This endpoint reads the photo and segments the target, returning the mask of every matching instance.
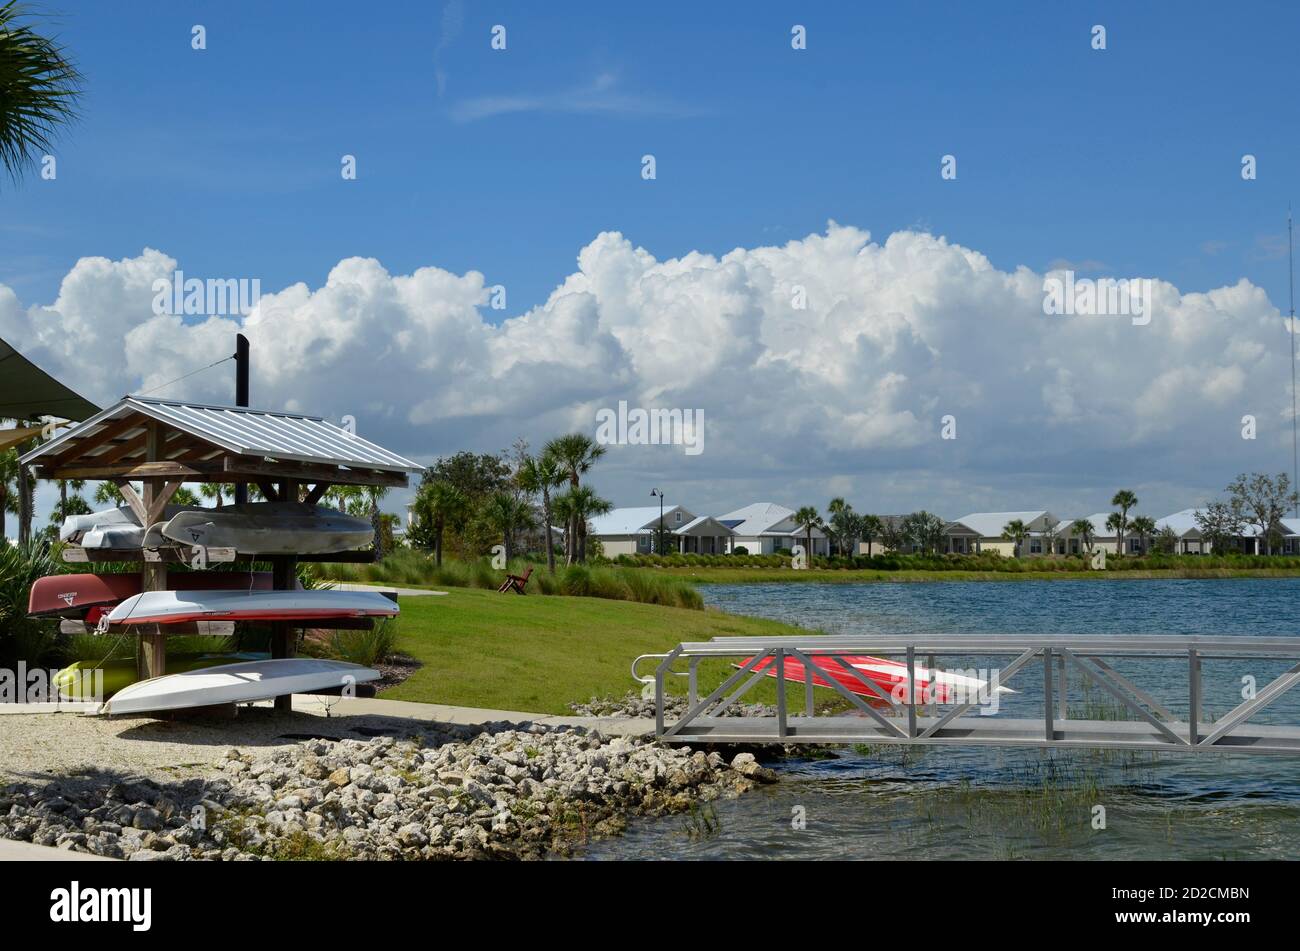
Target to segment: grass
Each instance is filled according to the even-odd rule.
[[[538,713],[568,714],[568,703],[598,697],[621,696],[637,686],[630,674],[631,659],[643,653],[665,652],[683,641],[698,641],[730,635],[767,636],[806,635],[811,632],[773,621],[738,617],[711,610],[695,610],[584,597],[504,595],[472,588],[452,588],[445,597],[404,598],[396,649],[423,662],[406,681],[382,693],[383,698]],[[715,687],[731,670],[727,661],[710,661],[700,666],[701,691]],[[775,689],[771,683],[762,683],[745,695],[743,702],[775,702]],[[802,704],[802,686],[787,686],[791,704]],[[670,690],[685,692],[686,677],[669,679]]]
[[[544,564],[519,561],[509,565],[509,573],[521,575],[531,566],[533,571],[528,583],[529,592],[549,596],[560,595],[631,601],[699,610],[703,609],[703,599],[690,582],[671,575],[609,565],[576,565],[558,568],[552,576]],[[505,579],[507,570],[492,568],[486,559],[469,562],[446,560],[438,567],[427,553],[410,549],[399,549],[377,564],[333,564],[320,566],[320,580],[404,585],[416,587],[497,589]]]

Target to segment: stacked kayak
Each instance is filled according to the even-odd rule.
[[[114,659],[98,663],[87,661],[74,663],[62,669],[52,682],[64,700],[80,700],[91,699],[97,687],[102,687],[102,697],[107,698],[138,681],[137,665],[135,659]],[[170,654],[167,659],[169,671],[179,672],[269,659],[269,654],[261,652]],[[95,683],[101,675],[103,683]]]
[[[55,617],[84,620],[93,625],[102,613],[128,598],[141,593],[142,579],[138,572],[125,573],[95,574],[86,573],[53,575],[38,579],[30,589],[28,615],[35,617]],[[168,576],[168,584],[194,591],[229,590],[271,590],[272,574],[267,572],[205,571],[199,572],[174,573]]]
[[[107,626],[126,625],[165,624],[212,620],[253,621],[288,621],[342,618],[386,618],[398,616],[398,604],[379,592],[324,589],[300,591],[200,591],[188,590],[145,592],[126,599],[112,609],[106,617]]]
[[[932,671],[918,664],[916,668],[916,702],[946,704],[974,702],[988,694],[988,683],[984,679],[943,671]],[[868,655],[838,655],[844,664],[878,687],[893,705],[908,703],[908,668],[906,664]],[[811,655],[812,683],[816,686],[832,688],[832,680],[850,692],[882,706],[886,701],[861,679],[831,656]],[[785,680],[795,683],[804,683],[808,674],[803,663],[796,658],[785,657],[783,667]],[[775,659],[768,657],[756,664],[753,669],[775,679],[778,670]],[[1009,688],[998,686],[997,693],[1014,693]],[[746,658],[737,667],[747,663],[753,658]]]
[[[141,548],[144,542],[146,531],[129,507],[122,506],[104,511],[81,515],[71,516],[65,519],[59,533],[61,540],[87,549],[104,550],[129,550]],[[195,506],[167,505],[164,511],[165,518],[169,519],[185,511],[199,508]]]

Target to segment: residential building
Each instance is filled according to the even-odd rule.
[[[1036,556],[1046,554],[1043,533],[1045,528],[1058,524],[1059,520],[1051,512],[1039,511],[985,512],[972,513],[948,523],[944,529],[945,551],[971,553],[991,551],[1010,557],[1016,555],[1014,543],[1002,538],[1005,525],[1016,520],[1023,522],[1030,533],[1022,546],[1020,556]]]
[[[658,551],[656,540],[660,525],[661,511],[658,506],[619,507],[589,521],[587,537],[599,539],[605,557],[615,557],[621,554],[650,554]],[[665,506],[662,512],[665,545],[667,552],[710,554],[720,554],[727,551],[732,532],[728,527],[712,517],[699,516],[682,506]]]
[[[743,546],[749,554],[771,554],[780,549],[791,549],[794,545],[807,546],[806,534],[794,519],[795,510],[770,502],[758,502],[718,517],[717,521],[732,532],[727,551],[731,552]],[[830,541],[822,530],[814,528],[812,534],[813,555],[827,555]]]

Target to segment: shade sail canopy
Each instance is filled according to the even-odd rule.
[[[423,471],[419,465],[318,417],[291,413],[133,397],[128,397],[22,457],[24,463],[36,466],[40,478],[138,479],[152,476],[178,478],[184,481],[233,482],[283,478],[365,485],[404,486],[410,473]],[[152,459],[148,451],[151,432],[156,443]]]
[[[51,376],[4,341],[0,339],[0,417],[33,420],[46,416],[78,421],[86,420],[100,411],[97,406]]]

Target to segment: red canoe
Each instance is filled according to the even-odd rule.
[[[29,615],[81,618],[93,609],[106,609],[141,592],[141,574],[127,573],[54,575],[40,578],[32,585],[29,598]],[[168,575],[169,588],[191,590],[265,590],[272,590],[272,576],[271,572],[251,572],[211,571],[207,572],[173,572]],[[96,622],[101,611],[93,611],[96,617],[87,619],[88,623]]]
[[[916,668],[916,698],[918,703],[961,703],[973,701],[987,691],[987,681],[962,674],[930,670],[918,664]],[[879,687],[896,704],[907,703],[907,664],[868,655],[840,655],[841,660]],[[833,658],[815,654],[810,658],[815,669],[811,679],[815,686],[831,688],[829,677],[852,693],[879,704],[885,703],[879,695]],[[805,665],[796,658],[786,657],[783,664],[785,679],[795,683],[805,683]],[[774,679],[778,673],[774,658],[768,657],[754,666],[753,671],[762,671]],[[753,658],[747,658],[736,666],[747,664]],[[1007,692],[1005,688],[999,687],[999,692]]]

